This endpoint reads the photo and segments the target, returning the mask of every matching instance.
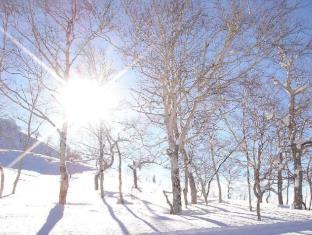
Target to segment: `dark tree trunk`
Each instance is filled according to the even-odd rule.
[[[309,210],[311,210],[312,202],[312,184],[310,183],[309,182],[310,192],[310,197]]]
[[[191,203],[193,204],[197,204],[197,191],[194,177],[192,172],[190,172],[189,175],[189,181],[191,192]]]
[[[301,154],[299,153],[297,154],[296,155],[294,161],[294,199],[293,206],[294,204],[294,209],[302,209],[303,202],[302,187],[303,174],[302,170],[301,159]]]
[[[184,201],[186,208],[188,205],[188,196],[187,198],[188,192],[188,184],[189,184],[187,167],[187,163],[185,155],[184,156],[184,187],[183,191]]]
[[[137,170],[136,163],[137,162],[133,161],[133,165],[129,168],[131,168],[133,173],[134,187],[136,189],[138,189],[138,185]]]
[[[279,155],[279,161],[280,165],[278,170],[277,181],[278,204],[281,206],[283,205],[283,179],[282,175],[283,171],[283,168],[281,167],[283,163],[283,157],[281,152]]]
[[[231,197],[230,192],[231,186],[230,182],[228,182],[227,193],[227,199],[230,199]]]
[[[99,183],[100,170],[95,174],[94,181],[95,190],[98,190],[99,189],[99,185],[98,181]]]
[[[212,184],[212,180],[213,179],[209,180],[206,194],[205,195],[205,199],[204,197],[206,205],[208,205],[208,198],[210,190],[211,182]]]
[[[263,194],[261,190],[260,179],[260,173],[259,168],[256,167],[254,170],[254,185],[253,190],[254,188],[254,193],[257,199],[257,204],[256,208],[257,218],[260,222],[261,219],[261,216],[260,205],[262,202],[262,196]]]
[[[119,178],[119,203],[124,204],[124,201],[122,191],[122,164],[121,153],[119,149],[118,144],[117,145],[118,154],[119,160],[118,168]]]
[[[218,172],[217,171],[216,164],[214,156],[214,151],[212,147],[211,149],[212,154],[211,157],[212,155],[213,168],[215,172],[217,182],[218,188],[218,198],[220,204],[222,201],[222,194],[221,185]]]
[[[186,188],[185,187],[183,190],[184,201],[186,209],[188,205],[187,192]]]
[[[208,205],[208,203],[206,195],[205,185],[202,179],[200,177],[199,181],[200,180],[201,191],[206,205]]]
[[[266,199],[266,203],[269,203],[269,199],[271,195],[271,192],[269,191],[267,196]]]
[[[102,170],[100,173],[100,188],[101,198],[104,198],[104,173]]]
[[[278,203],[281,207],[283,204],[283,185],[282,172],[280,169],[278,172],[278,178],[277,187],[278,191],[277,189],[278,193]]]
[[[286,203],[288,206],[289,202],[289,193],[290,179],[290,175],[288,172],[287,184],[286,199]]]
[[[20,176],[22,171],[23,163],[23,159],[21,159],[19,163],[18,169],[18,173],[17,174],[13,184],[12,194],[15,194],[18,182],[19,182]]]
[[[249,210],[252,211],[252,207],[251,194],[251,188],[250,175],[249,164],[248,166],[249,161],[247,161],[247,177],[248,193],[248,198],[249,206]]]
[[[189,183],[190,188],[191,192],[191,203],[193,204],[197,204],[197,192],[195,180],[193,174],[191,165],[191,161],[190,157],[184,148],[182,149],[182,153],[184,157],[185,174]],[[186,189],[188,193],[188,188],[186,185]]]
[[[182,211],[181,194],[180,177],[179,173],[178,154],[178,147],[179,146],[175,145],[175,150],[171,153],[170,153],[171,173],[172,188],[173,198],[172,204],[173,210],[173,214],[177,214],[181,212]]]
[[[257,213],[257,217],[258,221],[261,221],[261,217],[260,208],[261,201],[259,197],[257,200],[257,205],[256,209]]]
[[[184,168],[185,172],[183,173],[185,173],[184,186],[183,192],[185,207],[189,206],[188,205],[188,196],[187,198],[188,190],[188,176],[186,168],[186,164]]]

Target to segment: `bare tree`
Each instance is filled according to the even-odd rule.
[[[28,80],[29,84],[28,91],[29,94],[30,92],[31,100],[31,107],[28,108],[32,111],[30,111],[26,118],[19,118],[26,126],[26,138],[23,138],[23,152],[24,150],[23,156],[24,156],[18,163],[18,171],[16,177],[14,181],[12,190],[12,194],[15,194],[17,186],[17,185],[19,181],[23,166],[24,159],[26,156],[29,150],[28,149],[33,143],[38,137],[39,132],[38,132],[42,122],[36,123],[35,117],[33,113],[34,110],[38,103],[39,96],[41,91],[41,87],[38,87],[34,88],[30,80]],[[24,94],[26,94],[25,90],[20,91]],[[35,84],[38,85],[38,83]]]
[[[124,7],[127,18],[122,20],[127,20],[122,35],[126,45],[122,51],[131,61],[135,61],[134,67],[141,74],[140,87],[136,92],[138,103],[138,111],[145,114],[153,123],[161,127],[167,135],[168,155],[171,162],[171,174],[173,198],[173,211],[178,214],[181,210],[181,191],[179,161],[179,157],[192,139],[190,131],[194,121],[194,117],[208,97],[219,95],[237,79],[250,70],[257,61],[251,60],[251,55],[257,44],[251,41],[242,43],[244,35],[255,20],[246,10],[246,5],[234,1],[226,6],[220,3],[209,5],[216,13],[216,17],[211,18],[205,12],[210,10],[208,6],[203,7],[199,1],[183,1],[153,2],[143,3],[136,1],[129,1]],[[190,159],[185,158],[188,163]],[[191,171],[185,174],[190,175]]]
[[[250,161],[253,171],[254,184],[253,187],[254,194],[257,199],[257,206],[256,208],[258,220],[261,220],[260,207],[264,193],[271,190],[272,174],[274,166],[273,163],[276,160],[272,157],[274,152],[273,144],[275,140],[274,135],[274,117],[275,101],[273,96],[266,92],[268,92],[262,84],[257,83],[255,82],[250,86],[246,87],[245,91],[247,96],[245,96],[246,103],[243,107],[245,116],[244,120],[246,129],[246,140],[248,145],[248,149],[246,149],[251,157]],[[265,110],[271,110],[269,113]]]
[[[73,67],[78,63],[84,49],[96,38],[111,29],[112,9],[112,3],[109,1],[103,1],[99,4],[95,5],[87,1],[70,0],[65,3],[61,1],[31,1],[19,2],[18,7],[19,14],[15,17],[14,30],[14,35],[10,32],[5,32],[5,37],[8,37],[17,47],[32,59],[24,62],[35,62],[47,71],[46,79],[40,81],[46,89],[45,90],[55,96],[55,83],[60,82],[62,85],[70,80],[73,75]],[[61,115],[64,121],[59,128],[53,119],[46,114],[42,109],[36,108],[33,113],[36,116],[45,120],[58,130],[60,138],[60,173],[61,177],[59,199],[59,204],[65,204],[69,182],[66,164],[67,132],[68,128],[65,111],[61,108]],[[30,101],[22,97],[16,92],[15,88],[6,83],[1,79],[2,90],[7,94],[7,97],[28,111],[30,111],[29,107]],[[14,73],[14,68],[12,68],[10,74]],[[27,49],[22,44],[27,44]],[[42,17],[45,19],[43,22]]]
[[[214,148],[219,148],[216,143],[216,140],[214,136],[213,136],[215,133],[215,131],[213,131],[208,134],[209,136],[209,148],[212,162],[213,170],[214,170],[217,182],[218,190],[218,200],[220,204],[222,201],[222,190],[220,181],[219,174],[217,171],[216,159],[216,149]]]
[[[272,80],[285,91],[288,96],[288,109],[286,113],[287,121],[288,141],[288,145],[291,151],[292,160],[294,165],[294,199],[293,206],[297,209],[302,209],[303,202],[302,189],[303,176],[302,161],[302,153],[307,147],[311,145],[311,140],[301,141],[308,129],[306,123],[309,119],[308,117],[304,117],[307,110],[311,110],[311,88],[311,80],[305,78],[311,76],[311,71],[307,71],[299,66],[299,65],[310,59],[306,57],[312,53],[312,41],[302,45],[298,42],[288,43],[290,42],[281,43],[277,45],[277,53],[276,60],[277,62],[285,72],[286,76],[284,77],[276,77]]]
[[[232,197],[233,183],[238,179],[240,175],[241,167],[236,159],[232,157],[228,160],[226,162],[223,166],[221,172],[227,183],[227,199],[231,199]]]
[[[114,149],[116,144],[112,139],[110,133],[110,131],[106,126],[103,121],[100,121],[100,123],[94,127],[90,127],[89,130],[90,131],[93,138],[96,146],[95,147],[91,147],[91,151],[95,152],[98,169],[97,173],[95,175],[94,180],[95,190],[98,190],[100,185],[100,188],[101,198],[104,198],[104,172],[112,166],[114,162],[115,153]]]

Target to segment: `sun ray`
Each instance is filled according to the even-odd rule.
[[[29,50],[24,46],[13,36],[9,33],[5,31],[1,26],[0,29],[0,30],[4,36],[11,40],[11,42],[12,42],[26,54],[35,62],[43,68],[54,78],[59,82],[64,83],[64,80],[48,66],[41,60]]]

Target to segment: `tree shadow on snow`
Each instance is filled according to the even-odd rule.
[[[134,213],[129,207],[124,204],[123,206],[136,218],[140,220],[146,224],[148,226],[155,232],[160,232],[159,230],[150,223],[145,220]]]
[[[208,228],[196,229],[180,231],[175,231],[175,234],[199,234],[206,235],[210,234],[212,235],[216,234],[223,235],[232,235],[251,234],[255,235],[270,234],[276,234],[293,233],[295,232],[301,234],[307,234],[306,231],[311,231],[311,227],[312,221],[310,220],[306,220],[308,221],[280,222],[281,223],[265,224],[248,225],[240,226],[230,226],[226,228],[219,227],[217,228]],[[165,234],[171,234],[169,233],[162,233]]]
[[[51,209],[45,223],[40,229],[37,233],[37,235],[44,235],[49,234],[56,224],[62,219],[64,212],[64,205],[57,204],[56,206]]]
[[[194,212],[193,213],[189,213],[185,214],[184,213],[178,216],[185,218],[183,219],[192,220],[199,220],[197,219],[201,220],[206,221],[210,223],[214,224],[220,227],[228,227],[229,225],[220,221],[205,217],[200,216],[202,215],[206,215],[202,213],[198,213]]]
[[[161,215],[157,213],[156,212],[150,205],[156,206],[162,209],[163,210],[168,210],[168,209],[159,205],[154,204],[150,202],[139,198],[135,196],[132,196],[136,199],[142,202],[143,204],[152,215],[153,213],[154,218],[158,220],[173,220],[173,219],[163,215]]]
[[[111,206],[107,203],[105,199],[103,198],[102,200],[103,202],[106,206],[107,207],[110,214],[113,219],[117,222],[119,226],[122,231],[123,234],[126,235],[130,234],[128,230],[124,224],[123,224],[121,220],[119,220],[117,216],[115,214]]]

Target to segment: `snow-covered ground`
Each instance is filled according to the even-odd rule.
[[[94,191],[93,186],[94,172],[89,171],[73,175],[71,179],[67,205],[63,207],[57,205],[59,181],[58,175],[45,175],[30,171],[24,171],[22,178],[15,195],[8,195],[11,190],[15,170],[5,169],[5,185],[4,198],[0,199],[0,234],[108,234],[133,234],[166,232],[170,234],[269,234],[312,234],[312,211],[299,211],[263,203],[262,208],[263,221],[257,222],[255,212],[249,212],[245,201],[228,201],[220,204],[211,199],[208,206],[201,204],[195,205],[183,210],[181,215],[169,215],[168,207],[162,194],[162,183],[141,182],[142,188],[141,192],[131,189],[132,180],[130,176],[124,178],[123,187],[126,201],[125,205],[118,204],[117,175],[113,170],[105,176],[105,200],[100,199],[99,192]]]

